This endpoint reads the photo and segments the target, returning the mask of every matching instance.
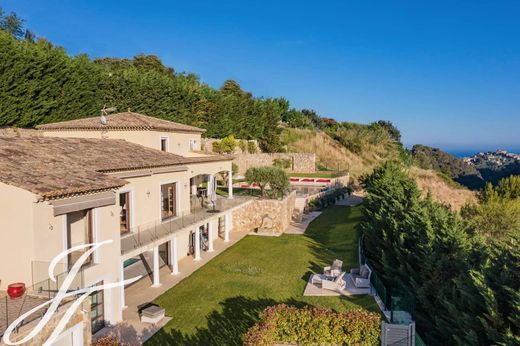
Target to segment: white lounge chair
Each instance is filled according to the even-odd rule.
[[[366,265],[363,265],[359,268],[351,269],[350,274],[351,277],[354,284],[356,288],[369,288],[370,286],[370,282],[371,272],[370,268]]]
[[[322,280],[321,285],[322,283],[321,288],[333,291],[341,291],[345,289],[346,283],[344,279],[345,272],[344,274],[344,272],[339,275],[338,275],[334,281],[328,280]]]
[[[342,272],[343,261],[336,259],[331,266],[326,266],[323,271],[324,275],[330,277],[335,278],[339,276]]]

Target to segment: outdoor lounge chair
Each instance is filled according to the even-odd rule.
[[[344,277],[345,273],[343,272],[338,275],[335,280],[322,280],[321,284],[321,288],[333,291],[341,291],[345,288],[346,284]]]
[[[330,277],[335,278],[339,276],[342,272],[343,261],[336,259],[331,266],[326,266],[323,271],[324,275]]]
[[[359,268],[351,269],[350,274],[351,277],[354,284],[356,288],[369,288],[370,286],[370,282],[371,272],[370,268],[366,265],[363,265]]]

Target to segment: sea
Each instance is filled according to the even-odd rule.
[[[480,152],[487,152],[491,151],[493,152],[499,149],[502,150],[506,150],[509,152],[519,154],[520,152],[520,148],[484,148],[479,150],[477,149],[440,149],[454,156],[459,158],[470,157]]]

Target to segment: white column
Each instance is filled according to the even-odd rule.
[[[208,224],[208,252],[213,252],[214,250],[213,246],[214,232],[214,224],[213,220],[210,220]]]
[[[170,274],[175,275],[179,274],[178,261],[177,239],[176,235],[175,234],[170,240],[169,243],[169,261],[171,266],[172,272]]]
[[[195,230],[195,256],[194,260],[197,261],[201,260],[200,247],[201,243],[200,242],[200,229],[198,226]]]
[[[207,193],[208,197],[212,195],[211,194],[213,188],[212,183],[213,185],[213,175],[209,174],[211,175],[208,175],[207,189]]]
[[[159,247],[158,245],[153,248],[153,283],[152,287],[157,287],[161,286],[160,281],[160,274],[159,269],[160,271],[159,262]]]
[[[120,287],[121,301],[121,305],[122,309],[128,308],[127,307],[125,303],[125,298],[124,285]],[[120,268],[120,281],[124,281],[124,261],[121,261]]]
[[[224,242],[229,242],[229,235],[231,227],[231,219],[232,215],[231,212],[230,212],[225,215],[225,219],[224,236]]]
[[[232,171],[229,171],[228,178],[228,197],[229,199],[233,199],[233,175]]]

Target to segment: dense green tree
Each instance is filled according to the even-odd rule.
[[[498,195],[505,199],[515,199],[520,198],[520,175],[514,175],[516,176],[511,176],[501,179],[498,183],[496,189]]]
[[[266,190],[268,186],[272,192],[271,197],[275,198],[278,196],[283,196],[288,189],[290,184],[288,175],[284,170],[277,167],[269,166],[262,167],[253,167],[249,168],[246,172],[245,177],[248,182],[252,184],[257,184],[260,189],[262,197],[267,197]]]
[[[303,114],[309,119],[313,127],[318,128],[316,129],[321,129],[324,125],[322,118],[313,110],[306,109],[302,109],[301,112]]]
[[[24,20],[17,16],[17,14],[12,12],[9,14],[5,14],[2,8],[0,8],[0,30],[4,30],[10,33],[17,38],[22,38],[25,32],[24,29]]]
[[[388,132],[390,136],[394,141],[399,142],[401,141],[401,134],[399,130],[392,122],[384,120],[380,120],[376,122],[371,124],[371,126],[378,126],[382,127]]]
[[[363,180],[367,193],[363,221],[360,226],[364,235],[364,246],[368,259],[393,296],[398,296],[401,301],[411,302],[403,308],[413,313],[419,331],[429,344],[484,345],[511,345],[519,342],[520,277],[519,232],[505,232],[499,237],[489,237],[473,230],[471,224],[463,220],[446,206],[434,202],[430,197],[422,198],[414,181],[409,178],[403,166],[394,162],[388,162]],[[488,193],[489,200],[495,200],[499,194]]]

